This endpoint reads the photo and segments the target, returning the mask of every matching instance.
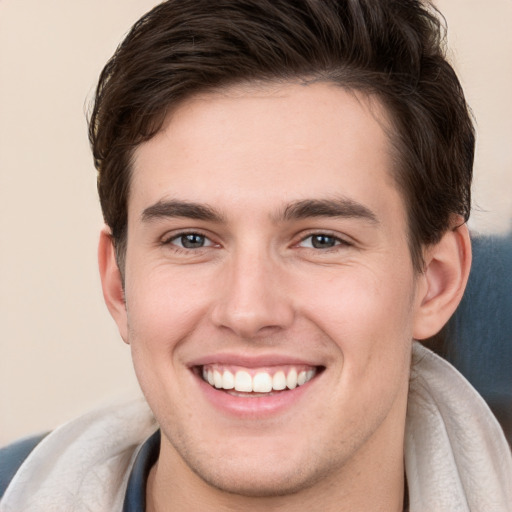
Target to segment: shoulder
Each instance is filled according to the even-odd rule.
[[[21,465],[32,451],[47,434],[40,435],[22,439],[0,449],[0,498],[2,497],[9,484]]]
[[[37,439],[24,447],[9,447],[9,451],[13,450],[18,453],[5,458],[5,480],[10,481],[1,502],[0,510],[24,511],[71,510],[122,510],[128,480],[135,456],[143,443],[157,428],[156,422],[146,402],[140,397],[116,403],[89,412],[62,425],[54,430],[37,445]]]

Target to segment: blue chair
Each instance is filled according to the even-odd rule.
[[[508,440],[512,445],[512,230],[507,236],[473,236],[473,264],[467,288],[460,306],[444,330],[443,336],[444,345],[440,351],[472,384],[485,399],[503,427]]]

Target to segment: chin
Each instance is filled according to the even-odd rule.
[[[285,496],[292,495],[311,487],[323,477],[310,468],[291,469],[270,467],[263,467],[255,468],[253,464],[243,465],[247,467],[231,466],[222,472],[208,470],[202,471],[203,468],[192,468],[201,479],[210,486],[222,492],[245,497],[259,498]]]
[[[268,439],[257,436],[250,439],[245,438],[237,439],[233,437],[229,440],[217,436],[214,446],[203,438],[202,442],[198,439],[194,442],[190,442],[190,438],[174,435],[167,445],[176,463],[184,465],[201,481],[212,489],[238,496],[258,498],[285,496],[292,495],[311,487],[327,477],[333,469],[332,459],[319,459],[310,445],[299,447],[300,442],[291,435]],[[174,428],[173,433],[177,433]]]

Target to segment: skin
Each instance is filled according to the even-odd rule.
[[[449,230],[438,245],[425,250],[426,272],[414,272],[407,241],[407,220],[404,203],[392,177],[393,162],[386,113],[377,100],[321,82],[313,85],[267,85],[225,90],[192,98],[177,107],[156,137],[136,148],[128,209],[128,232],[124,293],[107,229],[101,236],[99,255],[105,299],[125,341],[130,344],[139,383],[163,431],[160,458],[151,473],[147,488],[148,510],[169,510],[169,502],[178,510],[296,510],[298,506],[321,510],[402,510],[403,495],[403,444],[412,339],[433,335],[449,317],[461,297],[469,269],[470,253],[466,227]],[[203,357],[222,359],[227,353],[232,357],[297,358],[324,369],[287,406],[272,413],[225,414],[206,395],[190,366]],[[183,232],[203,236],[196,248],[183,247]],[[321,215],[313,213],[311,200],[332,206]],[[328,235],[321,247],[313,247],[314,235]],[[197,218],[198,206],[209,209],[209,218]],[[195,209],[183,209],[183,203],[196,205]]]

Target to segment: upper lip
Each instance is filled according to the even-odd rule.
[[[320,362],[309,359],[301,358],[294,356],[282,354],[268,354],[252,355],[232,353],[219,353],[210,355],[204,355],[188,363],[188,367],[194,367],[212,364],[220,364],[238,366],[249,368],[256,368],[291,365],[305,365],[314,367],[321,366]]]

